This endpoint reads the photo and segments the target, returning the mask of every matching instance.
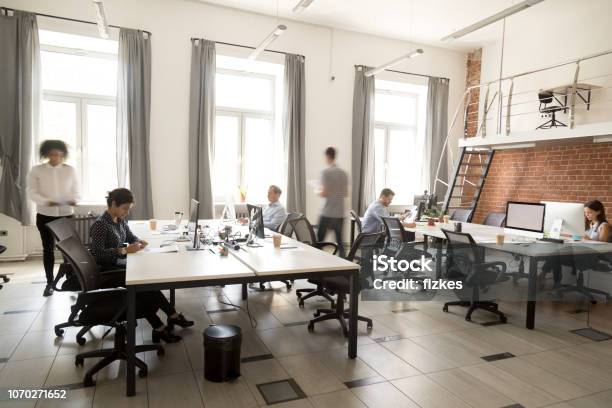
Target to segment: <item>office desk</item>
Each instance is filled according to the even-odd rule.
[[[351,286],[350,301],[349,337],[348,358],[355,358],[357,354],[357,327],[359,280],[359,266],[353,263],[284,236],[282,241],[297,248],[275,249],[270,238],[259,240],[261,247],[249,247],[238,250],[231,250],[227,257],[221,257],[217,252],[213,253],[207,248],[197,251],[187,251],[185,246],[190,244],[178,243],[179,253],[150,253],[142,252],[128,255],[126,274],[127,302],[127,396],[135,395],[135,300],[137,291],[160,290],[248,283],[275,280],[344,276],[348,278]],[[159,246],[164,240],[171,239],[163,235],[147,235],[148,224],[144,227],[137,222],[132,222],[134,233],[142,239],[149,239],[151,246]],[[216,221],[203,222],[214,226]]]
[[[537,290],[537,272],[538,262],[557,257],[588,257],[597,254],[612,254],[612,244],[604,243],[595,243],[587,241],[568,242],[562,244],[538,241],[529,238],[513,239],[506,233],[504,245],[496,245],[496,235],[504,232],[504,228],[468,223],[462,223],[462,232],[471,234],[477,245],[485,248],[504,252],[525,257],[529,260],[528,289],[526,320],[526,327],[532,330],[535,326],[535,314]],[[436,223],[435,227],[419,223],[416,227],[405,229],[424,236],[434,238],[436,242],[436,276],[439,280],[441,276],[442,242],[446,239],[442,229],[452,229],[452,224],[446,224]]]

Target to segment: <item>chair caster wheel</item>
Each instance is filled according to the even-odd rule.
[[[288,292],[291,291],[292,287],[292,285],[285,285],[287,286],[287,290]]]
[[[301,299],[298,304],[299,308],[304,308],[304,303]]]
[[[368,330],[372,330],[373,328],[373,324],[369,323],[368,323],[366,327]]]
[[[165,354],[165,349],[163,348],[159,348],[158,350],[157,348],[156,354],[159,356],[164,356]]]
[[[442,309],[442,311],[448,313],[448,309],[449,310],[447,306],[444,306]]]
[[[79,345],[82,346],[86,343],[86,339],[83,337],[77,337],[76,340]]]
[[[312,322],[308,324],[307,328],[309,332],[314,332],[314,322],[313,324]]]
[[[144,369],[140,369],[138,372],[138,376],[141,378],[143,378],[147,377],[148,373],[148,370]]]
[[[471,316],[466,316],[465,319],[467,321],[471,321]]]
[[[313,313],[313,315],[315,318],[320,316],[321,313],[318,311],[317,311]]]
[[[5,283],[7,283],[11,280],[7,277],[3,277],[3,282]]]
[[[77,356],[75,359],[75,366],[83,366],[84,363],[84,359],[80,357]]]
[[[265,291],[265,285],[264,283],[260,283],[259,285],[259,289],[263,291],[264,289]]]
[[[63,329],[55,328],[54,330],[57,337],[63,337],[64,331]]]
[[[301,299],[302,295],[301,293],[297,292],[296,291],[296,295],[298,299]]]
[[[500,322],[503,323],[507,323],[507,317],[503,316],[500,317]]]
[[[95,381],[90,376],[86,376],[83,381],[84,388],[85,387],[90,387],[95,385]]]

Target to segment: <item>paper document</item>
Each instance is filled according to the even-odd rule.
[[[312,179],[307,181],[308,186],[312,188],[314,193],[318,195],[321,191],[321,185],[320,180],[316,179]]]
[[[179,252],[178,246],[176,245],[169,245],[167,246],[155,248],[145,248],[142,252],[149,253],[168,253]]]

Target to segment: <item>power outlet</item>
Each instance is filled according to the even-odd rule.
[[[0,236],[6,236],[8,235],[8,231],[6,230],[0,230]]]

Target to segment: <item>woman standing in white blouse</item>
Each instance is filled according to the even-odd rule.
[[[75,168],[64,163],[68,155],[67,145],[62,140],[47,140],[41,143],[39,151],[41,160],[47,160],[42,164],[34,166],[28,175],[27,184],[28,195],[37,205],[36,225],[40,233],[43,249],[43,261],[47,284],[42,296],[49,296],[53,294],[54,244],[54,237],[45,224],[60,218],[73,217],[73,207],[77,205],[80,194]]]

